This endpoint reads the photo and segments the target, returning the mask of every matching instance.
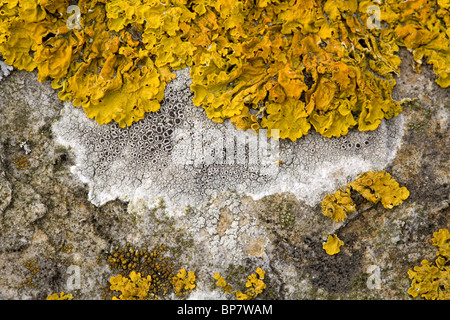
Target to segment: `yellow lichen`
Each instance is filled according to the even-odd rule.
[[[95,1],[79,0],[78,5],[81,15],[80,28],[69,28],[67,9],[69,1],[5,0],[0,3],[0,51],[7,64],[29,71],[37,68],[39,81],[51,79],[53,88],[60,89],[59,96],[61,100],[72,100],[74,105],[83,107],[88,117],[93,118],[100,124],[116,121],[121,127],[128,126],[144,117],[144,113],[158,111],[164,95],[165,84],[176,76],[169,69],[186,67],[193,53],[193,45],[185,41],[188,23],[196,15],[187,9],[182,1],[163,2],[130,0],[108,1],[103,0]]]
[[[333,194],[327,194],[321,202],[322,212],[325,216],[329,217],[336,222],[342,222],[348,214],[356,210],[356,206],[351,197],[351,190],[355,191],[359,193],[366,199],[374,203],[381,202],[384,208],[390,209],[401,204],[405,200],[409,197],[409,190],[405,187],[400,187],[399,183],[392,178],[390,174],[384,171],[374,172],[371,171],[360,174],[354,181],[347,184],[345,188],[338,190]]]
[[[257,132],[260,128],[256,115],[254,115],[249,113],[249,108],[245,107],[241,114],[236,116],[231,117],[230,121],[235,125],[237,129],[242,130],[247,130],[251,129]]]
[[[47,296],[46,300],[73,300],[73,295],[71,294],[66,294],[63,292],[62,291],[59,295],[56,293]]]
[[[35,275],[39,273],[40,272],[40,268],[38,264],[36,259],[30,259],[25,262],[24,265],[30,274],[30,275],[25,281],[24,279],[19,287],[20,289],[25,287],[23,286],[27,286],[31,289],[35,287]]]
[[[227,293],[231,293],[231,291],[232,287],[225,281],[224,277],[222,277],[217,271],[213,276],[214,279],[217,280],[216,285],[220,287]]]
[[[323,248],[326,252],[328,255],[332,255],[336,254],[340,252],[340,247],[344,245],[344,242],[338,238],[336,234],[332,235],[329,235],[326,242],[323,244]]]
[[[22,157],[15,157],[14,156],[13,161],[16,165],[16,169],[23,169],[27,168],[30,164],[25,156],[20,156]]]
[[[409,192],[406,187],[400,187],[399,183],[393,179],[390,174],[383,171],[378,172],[367,172],[362,174],[354,181],[347,185],[358,192],[366,199],[374,203],[381,202],[384,207],[390,209],[400,204],[409,197]]]
[[[247,289],[243,292],[239,290],[232,291],[232,288],[219,273],[215,273],[213,277],[217,280],[216,285],[220,287],[227,293],[234,294],[238,300],[249,300],[257,297],[261,293],[263,292],[266,287],[264,280],[265,275],[265,271],[258,267],[255,272],[255,273],[248,276],[248,279],[245,285]]]
[[[135,273],[137,272],[133,271],[129,274],[129,278],[125,277],[120,274],[110,279],[110,290],[120,292],[120,294],[118,297],[114,296],[112,300],[142,300],[148,296],[151,284],[151,276],[147,276],[146,278],[142,278],[140,273]]]
[[[438,247],[438,252],[437,250],[436,255],[440,255],[446,258],[446,259],[450,259],[450,233],[448,229],[441,229],[433,234],[434,238],[432,239],[432,243],[433,245]]]
[[[280,129],[281,138],[296,139],[308,133],[311,126],[323,135],[328,137],[345,135],[350,128],[358,124],[360,130],[374,130],[383,119],[398,115],[401,110],[400,104],[390,97],[395,82],[390,73],[398,70],[400,60],[393,58],[395,50],[385,51],[387,58],[366,57],[367,50],[357,42],[363,38],[363,34],[353,33],[348,28],[364,30],[365,26],[353,17],[359,13],[356,0],[345,4],[341,1],[298,1],[274,2],[258,1],[255,6],[249,1],[236,1],[233,7],[223,11],[227,6],[221,1],[211,1],[211,7],[222,9],[215,14],[206,6],[204,14],[198,18],[202,25],[202,45],[198,47],[194,57],[191,72],[193,83],[191,87],[195,94],[194,104],[204,107],[209,118],[217,122],[240,116],[248,107],[264,113],[260,125],[269,129]],[[374,58],[377,58],[378,77],[368,70]],[[374,51],[379,49],[373,41]]]
[[[176,275],[173,271],[173,260],[164,256],[167,249],[165,245],[158,246],[151,250],[134,247],[131,243],[127,243],[125,247],[114,246],[108,254],[106,260],[115,272],[116,276],[120,275],[125,278],[131,278],[131,273],[140,274],[143,279],[151,276],[151,282],[149,282],[149,293],[146,299],[159,299],[174,291],[177,295],[182,296],[190,293],[196,286],[195,282],[197,278],[193,270],[188,272],[183,268]],[[114,295],[109,284],[104,290],[104,299],[111,299]]]
[[[64,241],[63,243],[58,249],[68,254],[71,253],[72,249],[73,249],[73,245],[71,244],[66,244]]]
[[[176,295],[181,296],[184,294],[182,293],[188,293],[196,287],[195,283],[196,277],[194,271],[191,271],[187,272],[184,268],[180,270],[180,271],[173,279],[173,284]]]
[[[448,229],[441,229],[433,234],[432,245],[439,247],[436,253],[437,257],[434,264],[426,260],[421,261],[421,266],[415,266],[412,270],[408,270],[409,277],[412,281],[411,286],[408,290],[408,293],[413,297],[417,297],[419,296],[429,300],[450,300],[450,233]]]
[[[356,207],[350,195],[350,189],[348,188],[345,190],[339,190],[332,194],[327,194],[322,201],[322,211],[324,215],[329,217],[336,222],[340,222],[344,220],[347,215],[355,211]]]
[[[325,0],[303,1],[235,0],[232,5],[224,0],[169,0],[165,1],[143,0],[80,0],[77,4],[80,10],[79,28],[71,28],[71,17],[67,11],[70,1],[32,0],[1,0],[0,5],[0,51],[7,64],[29,71],[37,69],[40,82],[50,79],[61,100],[70,100],[77,106],[82,106],[89,117],[102,124],[115,120],[122,128],[144,118],[145,113],[159,110],[166,84],[174,78],[173,70],[190,66],[195,105],[203,107],[208,117],[219,123],[229,118],[239,130],[278,129],[281,138],[295,140],[307,134],[312,127],[325,137],[344,136],[353,126],[363,131],[376,129],[383,120],[397,116],[402,110],[400,103],[391,97],[401,60],[396,54],[404,46],[412,52],[418,72],[423,61],[433,65],[439,86],[450,87],[450,11],[447,0],[413,0],[400,2],[393,0],[362,1]],[[373,5],[381,9],[377,28],[369,24]]]

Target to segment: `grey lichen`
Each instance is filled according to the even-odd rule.
[[[13,67],[6,64],[5,63],[5,62],[1,60],[1,54],[0,56],[0,81],[4,80],[13,70]]]
[[[71,171],[89,186],[89,200],[97,206],[114,199],[129,201],[143,197],[149,203],[162,196],[173,211],[182,212],[187,205],[199,208],[218,195],[233,192],[243,195],[250,195],[257,199],[270,194],[288,191],[310,204],[317,203],[322,195],[364,171],[384,168],[394,156],[401,140],[403,118],[399,116],[384,123],[374,132],[351,131],[346,137],[329,139],[313,132],[296,142],[267,139],[263,130],[257,137],[248,131],[237,131],[230,123],[216,124],[207,119],[203,109],[193,106],[188,68],[177,72],[177,78],[167,86],[164,100],[158,112],[147,114],[145,118],[131,127],[123,129],[114,124],[100,125],[87,118],[82,110],[66,102],[61,118],[52,128],[58,143],[71,148],[77,160]]]

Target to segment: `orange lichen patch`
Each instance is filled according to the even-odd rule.
[[[450,233],[448,229],[440,229],[439,231],[434,233],[434,237],[432,240],[433,245],[438,247],[438,251],[436,253],[437,257],[434,264],[426,260],[421,261],[421,266],[415,266],[412,270],[408,270],[409,277],[412,281],[411,286],[408,290],[408,294],[414,297],[418,297],[419,296],[429,300],[450,300],[450,294]]]
[[[229,286],[223,277],[217,272],[216,272],[213,277],[216,281],[217,279],[216,285],[220,287],[227,293],[231,293],[232,286],[231,288],[230,284]]]

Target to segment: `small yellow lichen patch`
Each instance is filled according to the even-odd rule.
[[[119,275],[110,278],[110,288],[112,291],[116,291],[120,292],[119,298],[115,296],[111,299],[116,300],[142,300],[148,296],[151,283],[151,277],[142,278],[140,273],[136,273],[135,271],[132,271],[129,276],[129,278]]]
[[[409,277],[412,281],[411,286],[408,290],[408,294],[414,297],[418,297],[419,296],[429,300],[450,300],[450,233],[448,229],[440,229],[439,231],[434,233],[434,237],[432,240],[433,245],[438,247],[436,260],[434,265],[430,262],[426,260],[421,261],[421,266],[415,266],[412,270],[408,270]]]
[[[71,294],[66,294],[63,292],[61,292],[59,296],[57,293],[56,293],[47,296],[46,300],[73,300],[73,295]]]
[[[366,199],[374,203],[381,202],[385,208],[390,209],[400,204],[409,197],[409,192],[406,187],[400,187],[398,182],[393,179],[390,174],[383,171],[378,172],[367,172],[362,174],[354,181],[349,184],[352,189],[358,192]]]
[[[450,259],[450,233],[448,229],[441,229],[433,234],[434,238],[432,239],[432,243],[433,245],[438,247],[438,252],[437,250],[436,255],[440,255],[448,259]]]
[[[216,285],[220,287],[227,293],[231,293],[232,286],[231,288],[230,284],[229,286],[223,277],[217,272],[213,276],[216,281],[217,279]]]
[[[40,269],[36,259],[31,259],[24,263],[25,268],[31,273],[31,277],[30,275],[26,280],[22,281],[21,285],[19,287],[20,289],[24,287],[26,285],[30,288],[35,288],[34,279],[35,281],[34,276],[40,272]]]
[[[68,254],[72,251],[73,247],[73,245],[71,244],[67,244],[64,242],[58,249],[63,252],[64,252]]]
[[[258,267],[256,270],[256,273],[250,275],[245,285],[246,288],[245,292],[239,291],[241,290],[232,291],[232,288],[219,273],[215,273],[213,278],[217,280],[216,285],[221,287],[227,293],[231,293],[235,295],[238,300],[249,300],[257,297],[261,293],[263,292],[267,285],[264,282],[265,271]]]
[[[348,183],[345,188],[342,188],[333,194],[327,194],[321,202],[322,209],[322,213],[337,222],[343,221],[348,214],[356,210],[356,206],[351,197],[351,191],[353,190],[358,192],[366,199],[374,203],[381,202],[385,209],[390,209],[399,205],[410,196],[407,187],[400,187],[399,183],[392,178],[390,174],[383,171],[375,172],[369,171],[358,176],[355,181]]]
[[[339,190],[332,194],[331,195],[327,194],[321,203],[322,207],[322,213],[326,216],[330,217],[332,219],[336,222],[340,222],[344,220],[347,215],[355,211],[356,207],[350,195],[350,189],[348,188],[345,190]]]
[[[22,157],[14,157],[13,160],[14,164],[16,164],[16,169],[23,169],[27,168],[30,164],[25,156],[20,156]]]
[[[326,243],[323,244],[323,248],[326,252],[328,255],[332,255],[336,254],[340,252],[340,247],[344,245],[344,242],[339,239],[336,234],[332,235],[329,235],[327,239]]]
[[[181,296],[185,293],[189,293],[190,292],[196,287],[195,283],[196,277],[194,271],[191,271],[187,272],[184,268],[180,270],[180,271],[173,279],[173,284],[176,295]]]
[[[148,299],[158,299],[168,293],[173,287],[173,280],[175,275],[173,272],[173,260],[164,256],[164,252],[168,249],[165,245],[158,246],[151,250],[134,247],[131,243],[127,243],[125,247],[116,246],[111,248],[111,252],[107,254],[107,261],[117,275],[119,274],[128,279],[131,273],[140,274],[143,280],[150,275],[152,281],[149,284],[149,292]],[[106,299],[110,299],[112,294],[110,284],[105,288],[103,288],[105,292],[103,296]]]

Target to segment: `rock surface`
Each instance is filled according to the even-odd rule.
[[[164,243],[176,269],[195,270],[198,284],[188,298],[234,299],[216,287],[213,275],[217,271],[242,291],[248,275],[260,267],[265,271],[267,288],[259,297],[267,299],[412,299],[407,293],[410,283],[407,273],[423,259],[433,260],[436,250],[426,241],[437,231],[450,225],[449,190],[450,140],[449,133],[450,91],[436,86],[430,66],[422,66],[422,74],[412,71],[410,53],[402,51],[402,73],[397,83],[394,99],[418,98],[405,104],[401,117],[390,120],[378,132],[353,133],[333,146],[310,134],[295,147],[281,145],[280,150],[294,150],[277,172],[277,177],[286,183],[276,183],[272,180],[260,181],[249,194],[244,193],[253,185],[238,189],[239,181],[248,181],[243,177],[215,180],[208,188],[221,187],[221,192],[200,193],[204,175],[201,171],[190,180],[176,180],[164,170],[157,185],[152,187],[152,173],[146,171],[145,163],[124,168],[122,159],[113,166],[107,161],[103,172],[89,170],[98,166],[101,147],[89,152],[88,144],[99,131],[76,135],[81,126],[82,111],[61,103],[49,83],[38,83],[35,73],[14,70],[0,81],[0,299],[44,299],[55,291],[72,293],[75,299],[103,299],[101,287],[107,286],[109,278],[117,273],[105,259],[113,247],[131,243],[137,247],[151,249]],[[363,170],[384,169],[410,191],[410,197],[401,205],[390,210],[357,199],[358,210],[341,223],[335,223],[320,212],[320,198],[349,181]],[[340,253],[329,257],[321,246],[330,233],[337,233],[344,244]],[[363,151],[329,153],[334,147],[367,140],[374,142]],[[116,156],[133,160],[139,157],[127,154],[130,149],[119,148]],[[74,266],[79,268],[79,285],[72,285]],[[172,292],[162,298],[177,299]],[[182,90],[174,83],[174,93]],[[316,145],[308,150],[307,141]],[[197,191],[191,192],[197,180]]]

